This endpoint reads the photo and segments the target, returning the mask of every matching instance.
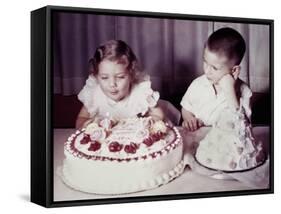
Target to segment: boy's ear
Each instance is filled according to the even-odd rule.
[[[238,79],[239,73],[240,75],[241,66],[237,65],[235,65],[232,69],[232,75],[235,80]]]

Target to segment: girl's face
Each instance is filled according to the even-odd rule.
[[[97,79],[100,86],[105,95],[115,101],[119,101],[126,97],[129,94],[130,90],[131,76],[130,78],[129,71],[126,69],[126,65],[122,64],[118,64],[116,61],[103,60],[99,65],[99,71],[97,75]]]
[[[203,61],[203,68],[208,80],[213,84],[217,84],[222,77],[227,74],[232,74],[233,66],[230,65],[229,61],[226,57],[210,51],[208,48],[205,48],[204,52]]]

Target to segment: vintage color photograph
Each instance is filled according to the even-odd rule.
[[[54,202],[132,198],[144,197],[151,198],[175,196],[187,197],[229,193],[236,194],[269,191],[272,185],[271,154],[272,109],[271,26],[269,21],[220,17],[187,16],[172,14],[139,13],[114,11],[56,9],[52,11],[51,16],[52,123],[53,143],[53,198]]]

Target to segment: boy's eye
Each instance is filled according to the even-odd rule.
[[[216,71],[218,70],[218,68],[213,66],[212,65],[212,69]]]

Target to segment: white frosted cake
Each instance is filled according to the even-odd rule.
[[[65,158],[62,170],[62,178],[65,183],[75,189],[86,192],[101,194],[121,194],[151,189],[167,183],[181,174],[184,170],[183,155],[183,146],[182,139],[178,131],[175,127],[170,127],[161,121],[154,122],[148,117],[146,118],[137,118],[121,120],[116,124],[113,124],[109,121],[104,120],[98,123],[93,122],[83,129],[70,136],[66,143],[64,148]]]
[[[224,111],[217,123],[212,127],[210,131],[202,141],[200,142],[195,155],[196,160],[202,165],[209,168],[217,170],[226,171],[241,171],[248,170],[257,166],[261,164],[264,160],[264,155],[262,147],[261,142],[257,143],[254,139],[252,135],[252,131],[250,125],[245,118],[244,114],[238,112]]]

